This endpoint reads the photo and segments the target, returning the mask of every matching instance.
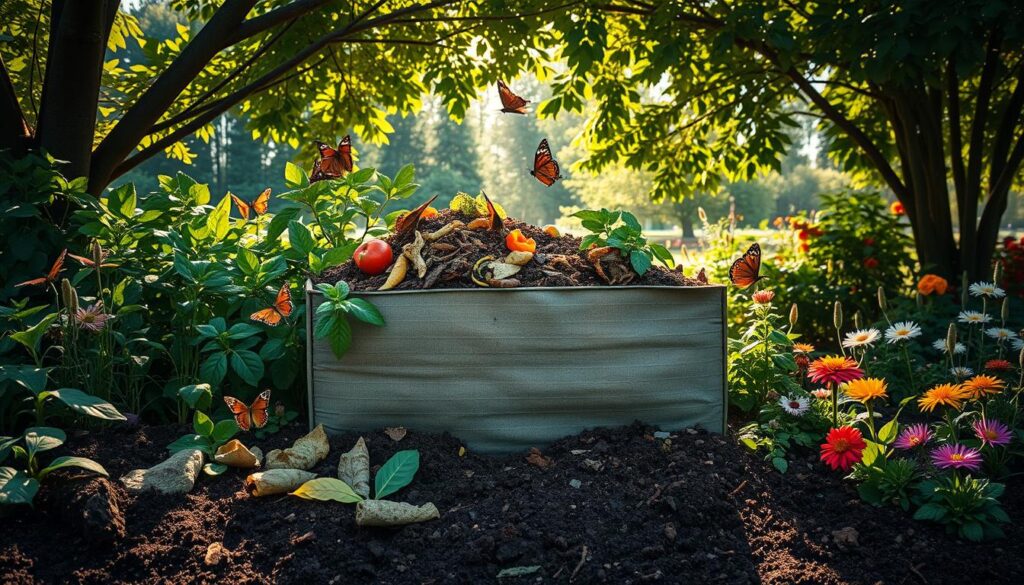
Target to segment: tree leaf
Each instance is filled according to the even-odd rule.
[[[289,242],[291,247],[299,252],[305,257],[317,246],[307,227],[297,221],[292,220],[288,225]]]
[[[307,173],[301,168],[290,162],[286,162],[285,175],[284,175],[286,186],[291,189],[297,189],[306,187],[309,185]]]
[[[221,350],[210,355],[200,366],[200,377],[211,384],[217,385],[222,382],[227,373],[228,367],[228,363],[227,354]]]
[[[113,421],[123,421],[128,419],[112,405],[96,396],[91,395],[77,389],[67,388],[62,388],[49,393],[62,402],[75,412],[98,419]]]
[[[419,454],[417,450],[404,450],[396,453],[379,469],[375,477],[375,494],[377,499],[382,499],[406,486],[411,482],[419,467]]]
[[[221,241],[227,235],[230,230],[230,221],[231,199],[227,193],[207,217],[206,224],[209,233],[213,235],[215,241]]]
[[[325,501],[335,501],[343,503],[356,503],[363,500],[349,485],[340,479],[326,477],[309,480],[290,494],[305,499]]]

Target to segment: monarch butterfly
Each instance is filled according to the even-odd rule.
[[[546,186],[551,186],[557,180],[562,178],[559,165],[553,158],[547,139],[542,139],[535,154],[534,164],[534,168],[528,172]]]
[[[51,284],[55,282],[63,270],[64,261],[68,253],[65,248],[58,257],[45,276],[19,283],[15,285],[17,287],[39,285],[44,284]]]
[[[753,243],[746,252],[731,265],[729,272],[729,278],[734,285],[740,288],[746,288],[752,285],[764,277],[759,275],[761,263],[761,250],[758,243]]]
[[[501,112],[508,113],[526,114],[525,105],[531,102],[513,93],[507,85],[502,80],[497,80],[499,95],[502,105]]]
[[[232,199],[238,209],[241,216],[247,221],[250,217],[251,210],[255,212],[257,217],[264,215],[268,212],[271,189],[267,188],[254,200],[248,203],[231,193]]]
[[[315,162],[310,177],[311,182],[342,177],[353,170],[353,163],[351,151],[351,140],[350,135],[346,135],[339,143],[336,149],[323,142],[316,142],[321,158]]]
[[[413,210],[399,217],[395,223],[395,234],[401,234],[406,233],[416,229],[425,211],[437,197],[436,194],[426,202]]]
[[[248,431],[251,427],[262,428],[267,424],[269,418],[268,414],[269,400],[271,392],[269,389],[259,394],[252,404],[248,406],[238,399],[228,396],[223,397],[224,401],[233,415],[238,426],[243,431]]]
[[[696,277],[697,281],[702,284],[708,284],[708,278],[706,274],[705,268],[702,267]]]
[[[290,316],[293,308],[289,286],[286,282],[280,289],[272,306],[253,313],[251,314],[250,319],[270,326],[277,326],[283,319]]]

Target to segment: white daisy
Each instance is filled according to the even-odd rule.
[[[847,334],[842,342],[843,347],[850,348],[864,346],[871,346],[878,340],[881,334],[879,330],[872,328],[853,331]]]
[[[969,287],[969,291],[972,296],[979,297],[984,296],[990,298],[1001,298],[1005,296],[1005,291],[1001,288],[990,282],[983,282],[972,283]]]
[[[967,367],[958,366],[950,369],[950,373],[959,380],[963,380],[972,376],[974,373],[972,369]]]
[[[791,415],[797,416],[801,416],[806,413],[809,407],[809,400],[805,397],[789,397],[783,396],[779,398],[779,403],[785,412]]]
[[[1024,350],[1024,340],[1018,338],[1014,338],[1011,342],[1011,346],[1015,351],[1019,351]]]
[[[1011,339],[1015,339],[1019,336],[1012,331],[1001,327],[993,327],[985,330],[985,334],[994,339],[1004,342]]]
[[[946,353],[946,339],[939,339],[932,343],[933,348],[941,352]],[[960,342],[956,342],[954,348],[954,354],[962,354],[966,352],[966,346]]]
[[[958,320],[962,323],[973,324],[982,324],[990,322],[992,318],[988,315],[977,311],[969,310],[967,311],[961,311],[958,316]]]
[[[920,326],[911,321],[905,321],[903,322],[898,322],[892,325],[886,330],[885,335],[887,342],[891,344],[916,338],[922,334]]]

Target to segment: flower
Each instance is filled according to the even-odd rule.
[[[838,384],[848,382],[862,377],[864,373],[857,365],[855,361],[848,357],[831,355],[816,359],[808,368],[808,376],[813,382],[827,384]]]
[[[928,390],[918,399],[919,406],[922,411],[931,412],[938,406],[948,406],[958,410],[962,407],[963,401],[967,399],[967,393],[960,384],[950,384],[939,384]]]
[[[820,460],[824,462],[834,470],[839,469],[846,471],[854,464],[862,460],[862,452],[866,448],[866,444],[859,430],[848,426],[831,429],[826,437],[826,442],[821,445]]]
[[[800,353],[794,355],[794,360],[797,366],[799,371],[804,372],[808,367],[810,362],[810,358],[806,354]]]
[[[862,403],[866,403],[874,399],[883,398],[887,398],[887,385],[884,380],[876,378],[863,378],[849,382],[844,388],[844,391],[849,397]]]
[[[879,330],[872,328],[867,329],[857,330],[847,334],[842,342],[843,347],[850,348],[864,346],[871,346],[879,339],[880,335]]]
[[[885,331],[885,339],[891,344],[916,338],[922,334],[921,327],[912,321],[896,322]]]
[[[926,274],[922,276],[917,285],[917,289],[920,294],[927,296],[933,294],[944,295],[948,289],[948,281],[940,276],[932,274]]]
[[[932,451],[931,457],[933,464],[940,469],[967,469],[972,471],[976,471],[980,468],[982,460],[981,454],[978,450],[967,447],[963,445],[953,444],[941,446]]]
[[[104,329],[110,316],[103,312],[103,303],[100,301],[86,308],[79,308],[75,314],[75,320],[80,328],[94,332],[98,332]]]
[[[832,393],[829,389],[825,388],[820,388],[815,390],[811,391],[811,395],[818,399],[825,400],[830,399]]]
[[[938,339],[933,342],[932,346],[937,350],[945,353],[947,348],[946,347],[946,339]],[[954,354],[962,354],[966,352],[966,347],[962,342],[957,342],[954,347]]]
[[[963,383],[963,388],[970,398],[976,400],[991,394],[997,394],[1006,388],[1006,384],[1001,379],[982,374],[973,377]]]
[[[981,281],[972,284],[967,288],[972,296],[979,297],[984,296],[990,298],[1001,298],[1005,296],[1005,291],[1001,288],[990,282]]]
[[[955,366],[950,369],[950,374],[954,377],[960,380],[965,379],[973,375],[974,371],[968,367],[959,366]]]
[[[983,324],[991,321],[991,317],[989,315],[976,311],[969,310],[965,311],[961,311],[958,316],[958,322],[970,324]]]
[[[983,418],[974,422],[972,427],[976,435],[981,441],[983,445],[995,446],[1008,445],[1012,440],[1012,434],[1007,426],[999,421]]]
[[[899,435],[894,443],[894,447],[907,450],[926,444],[932,437],[932,433],[927,424],[919,423],[906,427]]]
[[[864,246],[874,246],[876,242],[874,238],[870,237],[866,237],[862,239]]]
[[[781,396],[779,402],[785,412],[791,415],[797,416],[801,416],[806,413],[809,408],[809,400],[805,397],[793,397]]]
[[[811,344],[805,343],[793,343],[793,349],[794,353],[800,353],[807,354],[811,353],[815,351],[815,346]]]
[[[774,291],[770,290],[760,290],[752,294],[752,300],[756,303],[762,305],[768,304],[773,300],[775,295]]]
[[[905,213],[905,209],[902,203],[898,201],[893,201],[889,208],[891,213],[897,216],[903,216]]]
[[[1018,338],[1016,333],[1008,329],[1001,327],[992,327],[985,330],[986,335],[1001,342]]]
[[[1009,361],[1001,359],[993,359],[987,361],[984,366],[984,369],[991,371],[1007,371],[1012,369],[1012,365]]]
[[[1011,342],[1012,349],[1016,351],[1021,351],[1024,347],[1024,339],[1020,339],[1021,338],[1014,338]]]
[[[876,258],[872,257],[866,257],[862,262],[864,267],[870,270],[874,269],[878,267],[880,263]]]

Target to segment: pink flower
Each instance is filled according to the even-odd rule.
[[[830,390],[825,388],[821,388],[814,390],[810,393],[816,398],[822,400],[826,400],[830,399],[832,394]]]
[[[103,312],[103,303],[101,301],[86,308],[79,308],[75,314],[75,319],[80,328],[94,332],[98,332],[105,328],[110,316]]]
[[[864,373],[858,366],[857,362],[847,357],[831,355],[819,358],[810,364],[808,371],[809,378],[812,382],[824,384],[842,384],[863,377]]]
[[[974,422],[972,426],[976,435],[981,441],[983,445],[995,446],[1008,445],[1012,440],[1012,435],[1008,427],[999,421],[982,418]]]
[[[980,469],[982,461],[981,453],[978,450],[957,444],[944,445],[933,450],[931,456],[933,464],[940,469],[966,469],[972,471],[976,471]]]
[[[921,423],[908,426],[902,431],[894,443],[894,447],[907,450],[924,445],[932,438],[932,433],[927,424]]]
[[[771,290],[762,290],[755,292],[752,296],[753,301],[758,304],[764,305],[770,303],[774,299],[775,293]]]

